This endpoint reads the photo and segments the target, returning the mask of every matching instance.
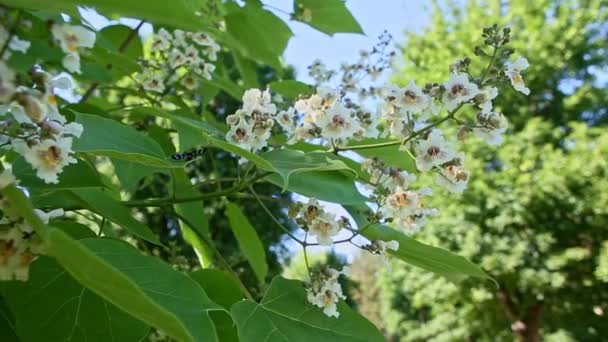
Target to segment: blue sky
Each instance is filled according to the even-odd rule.
[[[369,49],[377,42],[377,37],[385,30],[392,34],[396,42],[403,42],[404,31],[419,31],[429,22],[430,12],[427,1],[395,0],[350,0],[346,2],[348,8],[363,28],[365,35],[349,34],[337,34],[331,37],[299,22],[289,21],[289,17],[286,13],[292,12],[292,1],[278,0],[264,0],[267,9],[272,11],[282,19],[286,21],[294,33],[284,54],[285,61],[294,66],[298,72],[297,79],[306,82],[311,80],[307,77],[306,67],[315,59],[320,59],[330,67],[337,67],[343,61],[352,61],[358,57],[358,50]]]

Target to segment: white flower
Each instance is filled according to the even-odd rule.
[[[49,139],[43,139],[40,143],[30,146],[23,140],[13,140],[12,144],[15,151],[23,156],[24,158],[36,171],[37,176],[42,179],[47,183],[58,183],[58,175],[66,165],[76,163],[76,159],[70,156],[72,143],[72,138],[66,137],[59,137],[55,140]]]
[[[231,126],[229,131],[226,135],[226,140],[231,143],[235,144],[246,150],[250,150],[252,141],[253,141],[252,128],[243,118],[235,125]]]
[[[339,317],[339,313],[337,310],[337,305],[339,298],[337,294],[330,289],[323,287],[319,292],[315,294],[309,291],[308,297],[307,298],[310,303],[318,307],[323,309],[324,314],[330,317]]]
[[[191,45],[190,45],[185,48],[184,54],[186,59],[187,63],[191,65],[196,65],[200,63],[201,61],[197,48]]]
[[[447,81],[444,85],[445,89],[445,93],[443,94],[442,101],[448,111],[452,111],[461,103],[469,101],[477,95],[479,91],[477,85],[469,81],[468,75],[462,74],[453,74],[450,80]]]
[[[526,95],[530,94],[530,89],[525,86],[524,81],[521,75],[521,72],[529,67],[528,59],[522,57],[518,57],[513,63],[507,63],[506,65],[505,74],[510,78],[512,86],[518,91]]]
[[[492,100],[498,95],[498,91],[496,87],[486,87],[481,89],[475,99],[482,113],[487,113],[491,111],[493,107]]]
[[[211,80],[212,78],[212,74],[215,70],[215,65],[210,63],[204,63],[202,68],[198,68],[194,71],[203,76],[204,79]]]
[[[189,90],[193,90],[197,88],[198,87],[198,83],[196,79],[191,75],[188,75],[182,79],[181,83],[185,88]]]
[[[314,198],[309,198],[309,199],[308,203],[303,206],[302,207],[299,212],[299,215],[301,215],[303,219],[309,222],[316,218],[322,213],[322,209],[318,201]]]
[[[426,139],[419,141],[416,147],[417,152],[416,165],[420,171],[430,171],[434,166],[439,166],[453,159],[454,155],[454,151],[452,147],[444,138],[440,130],[436,129],[433,129]]]
[[[401,89],[401,93],[398,99],[400,108],[404,111],[415,114],[422,113],[429,105],[431,101],[430,97],[422,92],[420,88],[416,86],[414,82],[410,80],[410,83],[405,88]]]
[[[295,129],[295,121],[296,115],[295,108],[290,107],[286,110],[283,110],[277,113],[274,119],[282,128],[287,134],[292,134]]]
[[[332,237],[338,234],[341,228],[339,223],[335,216],[331,214],[326,212],[322,212],[316,217],[312,220],[309,226],[309,232],[312,236],[316,236],[317,242],[321,245],[330,246],[333,242]]]
[[[63,217],[65,214],[64,210],[60,208],[61,209],[54,209],[47,213],[43,211],[38,209],[34,209],[34,210],[36,214],[44,224],[48,224],[50,220],[51,219],[59,217]]]
[[[51,29],[51,31],[55,39],[59,42],[62,49],[65,53],[77,53],[78,48],[92,48],[95,42],[95,33],[81,26],[76,26],[64,24],[62,25],[54,24]]]
[[[242,98],[243,104],[242,110],[249,115],[255,113],[259,113],[273,115],[277,112],[276,105],[274,105],[271,100],[271,96],[269,90],[266,90],[263,92],[258,89],[248,89],[244,94]]]
[[[171,68],[175,69],[185,64],[187,60],[186,61],[186,57],[180,50],[176,49],[173,49],[170,54],[169,57],[169,63],[171,67]]]
[[[466,189],[468,182],[469,174],[460,167],[456,165],[449,165],[441,170],[439,175],[436,176],[436,184],[440,186],[444,187],[449,191],[453,193],[462,193]]]
[[[80,74],[81,72],[80,61],[80,57],[78,53],[70,52],[65,55],[62,61],[62,64],[65,69],[72,73]]]
[[[0,173],[0,190],[1,190],[10,185],[13,184],[17,183],[17,181],[15,177],[10,170],[6,169]]]
[[[200,32],[196,32],[191,35],[191,39],[196,43],[201,46],[212,46],[213,40],[209,36],[204,33]]]
[[[13,36],[9,44],[9,48],[14,51],[19,51],[25,54],[29,48],[31,44],[29,41],[19,39],[17,36]]]
[[[170,42],[172,38],[170,33],[166,30],[162,28],[161,28],[158,33],[154,35],[152,42],[152,50],[153,52],[158,51],[165,51],[169,49],[171,44]]]
[[[14,101],[4,106],[3,111],[11,113],[16,121],[20,123],[38,123],[43,121],[46,117],[48,113],[48,107],[43,102],[39,100],[35,93],[31,94],[24,92],[19,92],[14,97]]]
[[[143,86],[144,90],[156,92],[161,93],[165,90],[165,87],[163,78],[159,75],[153,75],[149,77],[143,82]]]
[[[181,47],[185,47],[187,45],[186,38],[186,32],[185,32],[182,30],[177,29],[173,31],[174,38],[173,40],[174,44]]]
[[[421,204],[421,193],[414,191],[406,190],[397,186],[394,192],[387,196],[385,205],[381,209],[385,217],[389,217],[399,219],[404,219],[412,215],[416,215],[420,212]]]
[[[344,139],[351,138],[357,132],[361,131],[362,129],[358,122],[353,118],[351,109],[346,108],[341,102],[337,102],[326,111],[324,115],[317,117],[315,124],[321,128],[323,137],[327,138]]]
[[[407,189],[412,183],[416,181],[416,175],[408,173],[407,171],[403,171],[396,169],[391,169],[389,172],[388,178],[384,181],[382,185],[388,189],[393,190],[399,187],[405,189]]]
[[[502,113],[493,112],[482,114],[481,112],[478,116],[478,126],[474,127],[473,132],[475,136],[484,140],[488,145],[493,146],[500,145],[502,142],[502,134],[508,129],[508,122],[506,118]]]

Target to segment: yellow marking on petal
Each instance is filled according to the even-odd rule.
[[[55,105],[57,104],[57,100],[55,96],[51,95],[49,97],[48,95],[47,101],[49,105]]]
[[[77,52],[77,45],[73,44],[69,44],[67,47],[70,52]]]

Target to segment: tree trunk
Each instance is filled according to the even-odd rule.
[[[502,289],[498,294],[498,299],[505,312],[506,316],[512,321],[511,328],[514,333],[520,342],[540,342],[542,339],[540,334],[540,330],[542,325],[542,318],[544,306],[541,301],[526,309],[524,313],[520,313],[515,303],[508,292]]]

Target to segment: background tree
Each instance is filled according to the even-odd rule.
[[[569,340],[597,340],[606,335],[605,314],[608,307],[608,285],[605,279],[605,246],[608,239],[606,201],[606,144],[608,133],[602,126],[606,119],[605,62],[606,40],[600,38],[606,31],[606,1],[515,1],[469,1],[462,9],[457,5],[436,6],[431,27],[420,34],[409,34],[404,48],[405,63],[395,79],[404,83],[413,78],[441,83],[440,75],[448,66],[447,61],[462,57],[474,47],[473,37],[478,27],[489,25],[498,17],[516,32],[513,46],[527,55],[531,66],[525,79],[531,90],[529,104],[507,93],[495,105],[510,120],[512,133],[498,152],[479,145],[468,145],[467,160],[473,173],[469,187],[459,200],[439,196],[435,206],[448,207],[416,237],[435,245],[440,245],[478,262],[499,284],[498,290],[492,284],[466,283],[451,283],[445,279],[407,267],[395,267],[374,285],[382,298],[382,307],[371,311],[383,318],[384,326],[394,340],[512,340],[514,335],[523,341],[557,338]],[[366,287],[360,294],[375,293]],[[371,283],[363,279],[361,286]],[[437,46],[448,47],[436,51]]]

